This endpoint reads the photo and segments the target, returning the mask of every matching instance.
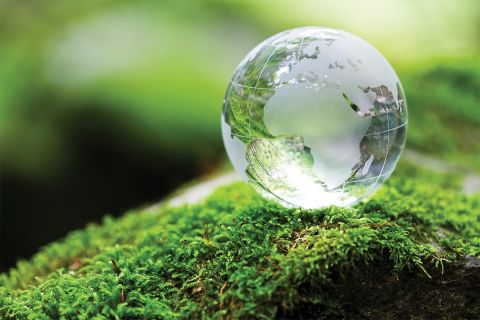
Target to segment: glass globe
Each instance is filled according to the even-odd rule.
[[[386,59],[369,43],[348,32],[320,27],[304,27],[284,31],[269,38],[254,48],[238,66],[227,89],[222,112],[222,134],[227,153],[236,171],[261,194],[288,207],[319,208],[331,205],[346,206],[351,205],[369,196],[389,177],[395,167],[405,143],[407,124],[407,108],[402,87],[396,73]]]

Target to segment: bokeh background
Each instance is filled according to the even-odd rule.
[[[157,201],[186,181],[215,171],[226,162],[220,134],[220,112],[224,91],[236,66],[251,48],[269,36],[285,29],[307,25],[321,25],[350,31],[369,41],[382,52],[398,71],[404,85],[410,110],[409,149],[477,172],[480,167],[480,117],[479,96],[480,8],[477,0],[329,1],[65,1],[61,0],[13,1],[0,0],[0,160],[1,246],[0,267],[3,271],[20,258],[27,258],[41,246],[63,236],[69,231],[97,221],[105,214],[119,215],[128,209]]]

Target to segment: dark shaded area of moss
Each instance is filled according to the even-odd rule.
[[[419,318],[474,319],[478,314],[479,298],[470,294],[478,289],[480,244],[480,195],[466,196],[457,191],[459,177],[435,174],[404,163],[382,189],[370,200],[350,209],[333,207],[308,211],[284,208],[264,200],[241,182],[219,189],[202,204],[173,208],[163,207],[138,210],[118,219],[106,218],[102,225],[92,225],[44,248],[28,262],[22,262],[8,274],[1,275],[0,316],[9,319],[89,318],[168,319],[205,318],[307,318],[371,318],[394,319],[393,308],[398,312],[410,310]],[[423,308],[414,303],[432,302]],[[407,314],[397,314],[398,320]]]
[[[432,262],[426,262],[424,265],[430,277],[412,270],[404,270],[396,275],[391,273],[391,264],[387,259],[368,265],[363,266],[345,276],[334,274],[335,287],[327,293],[338,297],[340,313],[350,319],[446,319],[477,319],[480,314],[480,306],[478,297],[480,277],[480,259],[468,257],[466,259],[452,263],[445,264],[440,268]],[[276,318],[280,319],[306,319],[329,318],[324,309],[307,303],[308,304],[300,304],[296,309],[286,312]],[[306,288],[304,289],[310,296],[324,295],[323,292],[310,291]],[[337,318],[338,313],[331,313],[332,318]]]

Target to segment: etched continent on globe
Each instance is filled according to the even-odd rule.
[[[252,50],[238,67],[228,87],[224,102],[222,117],[222,133],[227,152],[236,171],[260,193],[289,207],[318,208],[330,205],[348,206],[355,203],[370,195],[393,171],[405,143],[407,119],[406,104],[399,79],[386,59],[373,47],[363,40],[347,32],[319,27],[305,27],[285,31],[269,38]]]

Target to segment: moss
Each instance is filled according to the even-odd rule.
[[[480,312],[480,300],[477,293],[480,280],[480,195],[466,196],[460,192],[461,176],[453,173],[441,174],[430,172],[404,160],[391,178],[370,200],[348,209],[335,207],[306,211],[284,208],[263,199],[242,182],[218,189],[202,203],[174,208],[164,206],[135,210],[117,219],[106,217],[102,224],[93,224],[41,249],[30,261],[22,261],[8,273],[0,275],[0,318],[13,319],[96,319],[115,318],[138,319],[239,318],[306,318],[401,319],[407,316],[417,319],[474,319]],[[473,63],[462,62],[439,66],[402,77],[410,108],[409,147],[451,160],[478,170],[480,114],[475,106],[478,99],[479,74]]]
[[[352,311],[348,293],[359,280],[364,284],[373,277],[371,271],[380,268],[379,277],[402,278],[408,272],[428,284],[431,275],[448,266],[480,255],[480,196],[464,196],[457,191],[459,177],[434,174],[404,163],[398,171],[372,199],[349,209],[333,207],[308,211],[286,209],[263,199],[241,182],[216,190],[204,203],[174,208],[165,207],[133,211],[118,219],[107,217],[101,225],[90,225],[84,230],[73,232],[63,240],[46,246],[28,262],[20,262],[16,268],[1,276],[0,311],[1,318],[20,319],[76,318],[85,319],[124,318],[174,319],[179,318],[272,318],[292,315],[300,310],[314,317],[350,316],[359,310]],[[478,312],[478,299],[464,309],[468,312]]]

